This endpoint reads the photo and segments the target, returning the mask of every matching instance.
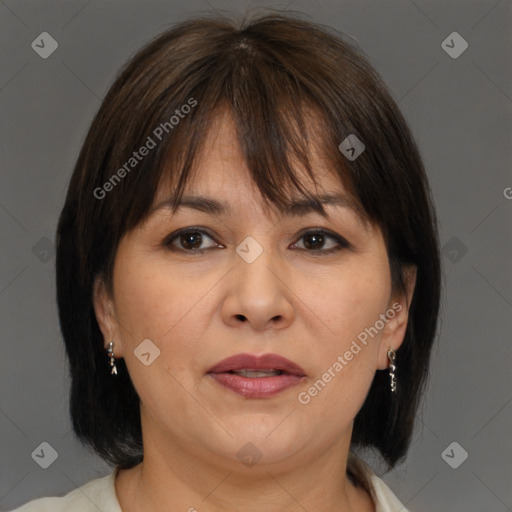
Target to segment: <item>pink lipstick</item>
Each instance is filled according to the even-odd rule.
[[[277,354],[267,354],[260,356],[249,354],[237,354],[221,361],[208,370],[207,374],[221,385],[247,398],[266,398],[271,397],[301,382],[306,376],[305,371],[297,364]]]

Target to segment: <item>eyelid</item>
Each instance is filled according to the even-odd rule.
[[[209,250],[219,248],[219,244],[215,239],[215,237],[208,228],[197,226],[189,226],[175,231],[165,237],[161,245],[175,251],[185,253],[202,253]],[[296,241],[291,245],[296,245],[306,234],[321,234],[335,240],[338,246],[330,249],[320,249],[316,250],[298,249],[300,251],[309,253],[313,255],[329,254],[342,249],[353,249],[353,245],[343,237],[332,231],[321,227],[311,227],[305,228],[295,235]],[[190,232],[199,233],[208,237],[215,241],[218,247],[212,247],[204,249],[187,250],[172,246],[172,242],[181,235]]]
[[[216,238],[210,232],[207,228],[196,226],[191,226],[189,227],[182,228],[175,231],[166,236],[162,242],[162,245],[166,247],[172,246],[172,242],[181,235],[185,233],[192,232],[198,232],[202,234],[202,235],[206,235],[213,240]],[[202,250],[196,250],[195,252],[202,252],[208,249],[204,249]],[[186,251],[182,249],[182,251],[187,252],[193,252],[195,251]],[[175,249],[179,251],[181,249],[177,248]]]
[[[310,253],[328,253],[336,251],[338,249],[353,249],[352,244],[349,242],[342,236],[326,228],[318,227],[312,227],[310,228],[306,228],[302,230],[296,235],[297,241],[292,245],[296,245],[300,239],[306,235],[311,234],[321,234],[334,240],[338,245],[338,247],[333,248],[325,250],[320,249],[316,251],[312,250],[300,249]]]

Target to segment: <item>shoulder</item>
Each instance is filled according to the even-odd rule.
[[[365,488],[370,495],[375,505],[375,512],[408,512],[405,506],[399,500],[383,480],[376,475],[370,465],[360,458],[351,453],[349,459],[350,472],[352,479]]]
[[[408,512],[404,505],[402,504],[391,490],[385,483],[385,482],[376,475],[372,473],[369,477],[372,489],[371,492],[373,498],[376,506],[376,512]]]
[[[115,491],[115,476],[117,472],[117,467],[113,472],[104,477],[92,480],[63,496],[38,498],[27,503],[11,512],[98,512],[99,509],[103,512],[122,512]]]

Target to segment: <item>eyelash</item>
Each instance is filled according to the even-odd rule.
[[[179,248],[172,245],[172,243],[182,235],[191,233],[205,235],[213,240],[215,240],[213,236],[203,229],[198,227],[187,227],[172,233],[166,237],[162,243],[162,245],[172,251],[182,252],[191,254],[197,254],[201,255],[206,251],[213,249],[217,249],[217,247],[212,247],[205,249],[194,249],[194,250]],[[343,249],[350,249],[352,246],[342,237],[322,228],[314,228],[300,234],[299,240],[308,235],[315,234],[319,234],[335,240],[340,245],[327,250],[317,249],[319,250],[298,249],[316,255],[329,255]],[[297,243],[296,241],[293,245]]]

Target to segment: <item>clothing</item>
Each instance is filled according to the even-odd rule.
[[[117,471],[117,467],[112,473],[104,477],[95,479],[61,497],[46,497],[33,500],[10,512],[99,512],[122,512],[115,490],[115,479]],[[371,471],[369,476],[373,489],[372,496],[376,505],[376,512],[408,512],[385,483]]]

